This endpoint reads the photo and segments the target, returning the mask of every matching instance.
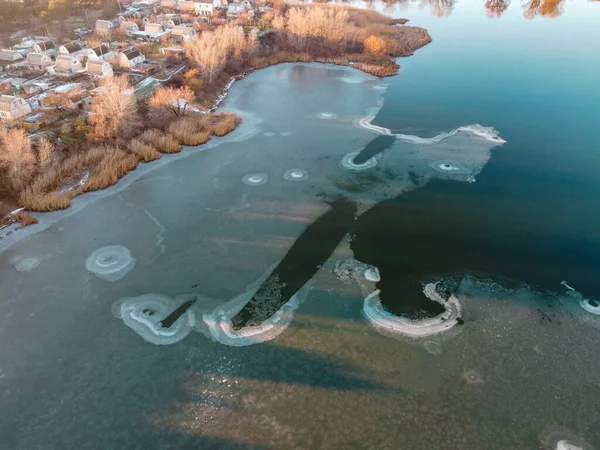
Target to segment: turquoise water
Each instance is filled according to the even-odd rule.
[[[562,15],[554,19],[540,16],[530,19],[524,18],[524,6],[514,2],[500,18],[488,18],[483,2],[463,1],[456,3],[449,17],[432,16],[430,8],[409,7],[386,10],[394,15],[410,17],[412,24],[428,28],[434,42],[409,58],[401,60],[401,74],[389,80],[384,106],[374,122],[393,131],[429,136],[466,124],[477,123],[496,127],[508,143],[493,152],[493,156],[473,185],[445,185],[434,182],[418,194],[449,203],[444,213],[435,215],[440,230],[451,225],[466,231],[470,236],[497,239],[504,252],[513,252],[512,258],[519,258],[519,247],[535,242],[536,248],[527,249],[527,254],[537,254],[531,264],[538,264],[537,282],[552,284],[559,275],[562,266],[565,270],[564,277],[579,275],[580,288],[589,295],[600,296],[600,285],[596,280],[600,265],[600,210],[597,203],[600,190],[598,127],[600,120],[600,5],[589,2],[565,2]],[[543,271],[556,271],[544,279]],[[551,267],[544,267],[548,259],[553,259]],[[490,259],[499,254],[490,252]]]

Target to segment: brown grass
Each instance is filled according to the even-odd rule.
[[[217,117],[217,122],[212,125],[212,131],[214,135],[219,136],[224,136],[231,132],[236,128],[240,121],[239,117],[233,114],[221,114],[214,117]]]
[[[153,161],[161,158],[160,152],[153,146],[147,143],[140,139],[133,139],[129,144],[129,150],[134,154],[138,156],[142,161],[147,162]]]
[[[91,172],[88,180],[84,187],[85,192],[104,189],[115,184],[118,180],[137,167],[138,162],[140,161],[139,156],[131,153],[127,153],[118,147],[103,147],[105,152],[104,156],[97,166],[91,168]]]
[[[19,198],[20,204],[27,209],[31,211],[44,212],[66,209],[70,206],[70,201],[73,195],[71,192],[63,193],[55,192],[47,193],[37,192],[28,188],[23,192],[21,194]]]
[[[19,212],[14,214],[13,217],[15,221],[20,223],[20,227],[18,228],[23,228],[38,223],[38,220],[26,212],[25,211],[21,211]]]
[[[209,131],[203,130],[203,127],[201,123],[193,117],[185,117],[171,124],[168,129],[169,134],[182,145],[193,146],[204,144],[210,139],[211,134]]]
[[[164,133],[157,129],[150,129],[142,133],[139,137],[140,140],[155,147],[159,152],[166,153],[177,153],[181,151],[181,146],[177,140],[170,135]]]

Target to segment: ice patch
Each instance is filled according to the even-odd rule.
[[[309,173],[302,169],[290,169],[285,171],[283,178],[284,179],[288,181],[303,181],[309,178]]]
[[[318,117],[324,119],[333,119],[337,117],[337,115],[333,113],[327,112],[322,112],[318,114]]]
[[[132,270],[135,265],[136,260],[133,258],[129,249],[123,246],[117,245],[113,245],[98,249],[91,253],[87,259],[85,264],[88,271],[94,274],[98,277],[106,281],[115,282],[121,279]]]
[[[276,134],[272,132],[266,132],[265,131],[264,136],[268,137],[272,137]]]
[[[379,271],[375,266],[374,268],[370,268],[365,270],[364,275],[365,279],[372,282],[379,282],[381,279]]]
[[[420,320],[411,320],[407,318],[396,316],[384,309],[379,296],[379,290],[376,290],[364,299],[363,312],[368,321],[377,329],[402,335],[413,338],[420,338],[429,336],[444,332],[449,330],[459,323],[461,315],[461,305],[456,295],[452,295],[445,301],[436,291],[437,283],[430,283],[425,286],[423,291],[426,297],[433,301],[437,302],[445,307],[445,311],[436,317]]]
[[[467,167],[461,163],[455,160],[437,160],[430,164],[430,168],[431,167],[438,172],[447,175],[467,175],[472,173],[473,169]]]
[[[560,284],[564,286],[566,288],[571,291],[575,291],[575,289],[569,285],[566,281],[561,281],[561,283]]]
[[[293,135],[294,134],[290,131],[284,131],[279,134],[284,137],[289,137]]]
[[[35,257],[25,258],[18,256],[17,257],[13,257],[10,261],[14,266],[17,271],[24,272],[28,272],[33,270],[39,266],[41,262],[41,258]]]
[[[600,302],[597,301],[592,299],[582,298],[579,302],[582,308],[591,313],[596,315],[600,315]]]
[[[556,446],[556,450],[583,450],[583,447],[573,444],[566,440],[561,440],[557,442]]]
[[[461,132],[476,135],[496,144],[503,144],[507,142],[500,138],[498,132],[492,127],[487,127],[476,124],[466,126],[462,126],[456,129],[446,133],[442,133],[436,136],[429,138],[423,138],[418,136],[403,134],[393,134],[390,129],[371,124],[376,116],[375,111],[365,117],[360,119],[356,123],[357,126],[371,131],[386,135],[393,136],[401,140],[418,144],[434,144],[457,134]]]
[[[246,346],[272,340],[284,331],[292,321],[293,313],[298,307],[307,290],[306,286],[302,288],[272,316],[257,326],[248,326],[236,331],[232,325],[232,319],[253,297],[260,287],[259,285],[243,293],[217,308],[211,313],[202,314],[203,323],[208,327],[209,336],[219,343],[231,346]]]
[[[249,186],[261,186],[267,183],[268,179],[268,175],[265,173],[253,173],[255,174],[250,174],[243,177],[242,180],[243,183]]]
[[[178,301],[160,294],[146,294],[140,296],[118,300],[112,307],[113,314],[120,319],[147,342],[158,345],[169,345],[180,341],[190,334],[195,324],[195,317],[193,311],[189,308],[184,312],[168,327],[163,327],[163,320],[171,314],[183,303],[190,300],[190,296],[180,296]]]
[[[376,166],[377,166],[378,161],[376,157],[373,157],[361,164],[356,164],[353,162],[354,158],[361,152],[353,152],[344,156],[341,162],[341,164],[344,168],[355,171],[359,171],[368,170]]]
[[[352,74],[354,75],[339,77],[340,81],[350,84],[358,84],[363,82],[367,79],[366,78],[360,74]]]

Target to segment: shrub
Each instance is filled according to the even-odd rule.
[[[38,223],[38,220],[26,212],[25,211],[21,211],[14,214],[13,218],[15,221],[20,223],[20,228],[23,228]]]
[[[140,140],[155,147],[159,152],[166,153],[177,153],[181,151],[181,146],[176,139],[172,136],[164,133],[159,130],[155,129],[147,130],[139,136]]]
[[[182,145],[193,146],[200,145],[210,140],[211,132],[203,130],[199,125],[198,121],[193,118],[183,118],[171,124],[168,129],[169,133],[175,139]]]
[[[129,150],[133,153],[137,155],[143,161],[147,163],[154,160],[160,159],[161,156],[158,150],[153,146],[147,143],[140,139],[133,139],[129,144]]]
[[[20,194],[19,199],[20,204],[25,208],[31,211],[42,212],[46,212],[64,209],[67,209],[70,205],[70,201],[73,195],[72,193],[61,193],[57,192],[45,193],[37,192],[30,188],[27,188]]]
[[[223,136],[229,133],[235,129],[239,122],[239,118],[236,116],[231,114],[227,114],[220,118],[219,122],[214,125],[212,129],[214,134],[217,136]]]

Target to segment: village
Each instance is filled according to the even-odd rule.
[[[49,35],[24,37],[10,47],[0,49],[0,119],[14,123],[18,120],[30,133],[43,128],[52,129],[51,125],[60,122],[60,127],[53,131],[69,130],[69,120],[76,122],[78,115],[72,111],[83,109],[94,96],[102,92],[101,80],[116,75],[126,75],[138,99],[147,97],[154,87],[169,81],[173,75],[186,72],[189,68],[184,60],[184,43],[195,41],[202,31],[230,22],[258,31],[261,14],[272,10],[271,5],[257,3],[253,0],[229,3],[225,0],[204,0],[190,1],[160,0],[119,4],[120,12],[111,20],[97,19],[86,27],[73,30],[72,39],[64,38],[59,41]]]

